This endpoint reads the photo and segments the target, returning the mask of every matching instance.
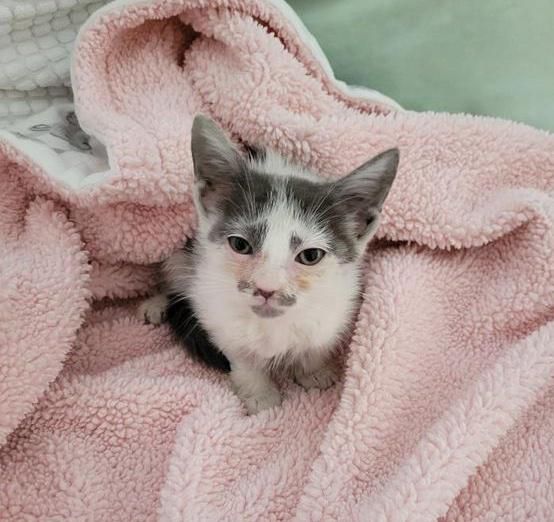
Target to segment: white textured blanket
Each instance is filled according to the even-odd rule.
[[[90,14],[110,0],[1,0],[0,5],[0,128],[10,127],[13,123],[46,109],[56,102],[66,102],[72,98],[69,83],[70,55],[76,35],[80,27]]]

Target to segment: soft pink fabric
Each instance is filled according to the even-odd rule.
[[[0,206],[0,444],[4,444],[9,433],[13,431],[25,415],[29,413],[48,385],[58,374],[74,340],[86,308],[88,270],[79,235],[63,213],[50,202],[38,198],[30,202],[15,174],[15,166],[3,161]]]
[[[553,256],[554,136],[519,124],[466,116],[398,112],[339,92],[283,15],[273,5],[251,0],[159,0],[151,2],[117,3],[102,12],[82,31],[75,54],[73,76],[78,114],[85,128],[107,144],[112,168],[98,184],[76,192],[50,181],[40,169],[7,145],[2,147],[0,186],[0,393],[1,465],[0,509],[1,519],[132,520],[312,520],[379,521],[554,520],[554,279]],[[153,280],[148,264],[162,260],[195,225],[189,191],[191,179],[190,125],[197,110],[211,114],[240,141],[269,145],[330,177],[340,176],[383,149],[397,145],[402,153],[399,174],[386,205],[380,239],[368,253],[365,297],[346,358],[342,384],[328,391],[308,393],[287,382],[283,407],[247,418],[224,377],[196,363],[171,341],[167,329],[141,325],[133,316],[134,304],[124,300],[144,293]],[[88,294],[95,299],[78,331]]]

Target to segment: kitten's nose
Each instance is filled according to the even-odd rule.
[[[267,300],[269,300],[275,293],[275,291],[271,290],[265,290],[257,287],[254,293],[254,297],[259,295],[263,297]]]

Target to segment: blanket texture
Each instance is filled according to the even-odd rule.
[[[71,71],[77,111],[83,129],[107,147],[105,170],[84,171],[24,135],[0,135],[0,518],[4,520],[195,520],[199,521],[276,520],[412,521],[521,520],[545,521],[554,519],[554,203],[554,136],[525,126],[493,119],[400,111],[387,98],[354,92],[337,83],[313,43],[300,34],[298,22],[281,3],[246,0],[128,0],[113,3],[94,14],[79,35]],[[134,297],[146,294],[155,282],[153,267],[194,231],[191,185],[190,126],[195,112],[209,113],[239,141],[270,146],[330,178],[341,176],[375,154],[395,145],[401,152],[400,169],[385,208],[378,239],[367,253],[364,299],[345,359],[343,382],[328,391],[307,391],[286,382],[283,406],[248,418],[224,377],[191,360],[172,340],[167,329],[142,325],[134,316]]]

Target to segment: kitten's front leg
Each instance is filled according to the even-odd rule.
[[[261,368],[257,368],[249,365],[241,361],[236,363],[232,361],[230,377],[236,393],[244,404],[250,416],[264,410],[281,404],[281,396],[279,391],[275,384],[267,373]]]
[[[163,293],[159,293],[143,301],[137,311],[138,318],[148,324],[159,325],[164,321],[168,302],[167,296]]]
[[[307,390],[313,388],[322,389],[326,389],[332,386],[337,382],[339,378],[337,369],[333,363],[332,358],[324,355],[316,354],[308,354],[294,366],[294,377],[295,381]]]

